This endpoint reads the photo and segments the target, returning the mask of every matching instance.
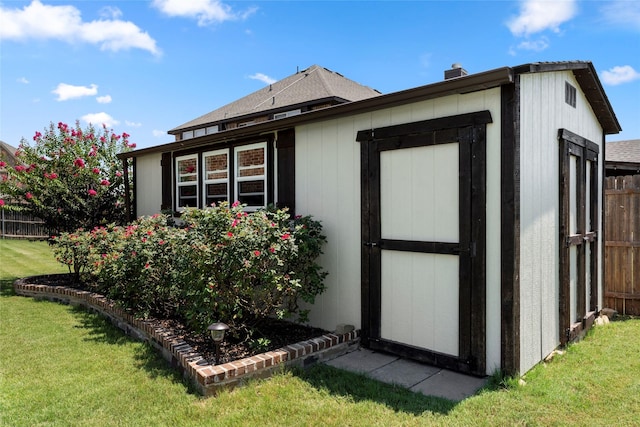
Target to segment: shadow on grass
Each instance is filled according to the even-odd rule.
[[[0,280],[0,297],[9,297],[14,296],[16,295],[13,287],[13,283],[14,283],[16,279],[14,278],[10,278],[12,279],[6,279]]]
[[[316,364],[304,370],[300,369],[295,369],[293,374],[320,390],[325,390],[334,395],[349,397],[356,402],[363,401],[373,401],[384,405],[398,412],[402,412],[419,416],[427,412],[436,413],[447,415],[458,403],[442,398],[415,393],[402,387],[379,382],[364,375],[345,371],[329,366],[321,364]]]
[[[106,318],[96,313],[91,312],[83,307],[70,307],[70,311],[78,320],[80,324],[74,327],[84,329],[88,331],[89,335],[86,339],[94,342],[117,346],[118,345],[127,345],[135,343],[140,344],[135,346],[134,361],[137,368],[145,370],[150,377],[154,379],[161,378],[177,383],[182,384],[189,394],[199,395],[197,391],[190,382],[183,378],[178,370],[172,368],[169,364],[159,353],[160,352],[147,342],[142,342],[126,335],[123,331],[113,324]]]

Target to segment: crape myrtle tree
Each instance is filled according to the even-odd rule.
[[[125,177],[132,176],[123,170],[124,165],[117,155],[136,146],[129,142],[129,135],[125,133],[118,135],[104,125],[99,131],[91,125],[82,130],[78,122],[73,128],[61,122],[56,125],[52,124],[41,133],[36,131],[32,142],[23,138],[16,153],[16,166],[10,167],[0,158],[0,167],[4,167],[6,174],[0,182],[0,208],[22,210],[43,220],[51,235],[83,229],[87,230],[108,223],[124,223],[127,219],[125,192],[132,185],[125,185]]]

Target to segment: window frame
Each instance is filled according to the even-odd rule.
[[[258,142],[246,145],[233,146],[233,153],[234,165],[233,196],[234,200],[240,200],[240,187],[243,182],[261,180],[263,183],[263,205],[249,205],[245,206],[245,211],[254,211],[266,208],[268,204],[269,196],[268,179],[269,173],[268,162],[268,145],[267,141]],[[263,171],[262,175],[240,176],[240,164],[239,157],[242,152],[258,149],[260,147],[263,151],[263,161],[262,166],[254,165],[247,167],[243,170],[252,169],[257,169],[262,167]]]
[[[215,184],[226,183],[227,187],[226,196],[227,201],[231,199],[231,192],[233,183],[231,177],[231,167],[232,165],[230,153],[230,148],[224,148],[222,149],[212,150],[199,153],[202,157],[202,200],[203,208],[207,208],[211,205],[208,201],[208,191],[207,186],[210,184]],[[225,153],[227,162],[226,169],[226,178],[217,178],[209,179],[208,176],[209,171],[207,169],[207,157],[220,155]],[[220,172],[223,170],[217,170],[213,172]]]
[[[197,154],[190,154],[178,156],[175,157],[175,198],[175,210],[179,212],[184,211],[186,207],[193,207],[197,208],[200,207],[199,186],[200,182],[199,169],[199,155]],[[180,193],[180,188],[195,185],[195,206],[181,206],[180,202],[181,198]],[[186,160],[191,160],[191,159],[195,160],[195,167],[194,171],[187,174],[181,174],[179,163]],[[180,178],[184,176],[195,176],[195,181],[188,181],[182,182]]]

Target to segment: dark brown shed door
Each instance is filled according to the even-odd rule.
[[[361,132],[358,138],[362,143],[362,251],[363,343],[371,348],[390,352],[466,372],[485,374],[485,254],[485,123],[491,120],[489,112],[478,113]]]

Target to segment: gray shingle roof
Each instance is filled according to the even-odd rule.
[[[315,100],[332,99],[339,99],[345,101],[356,101],[380,95],[380,92],[352,81],[337,73],[317,65],[312,66],[265,87],[242,98],[170,130],[169,133],[175,134],[182,130],[200,127],[222,121],[226,119],[252,115],[272,110],[281,110]]]
[[[640,139],[636,139],[632,140],[628,140],[609,142],[606,145],[606,161],[609,162],[640,163]]]

